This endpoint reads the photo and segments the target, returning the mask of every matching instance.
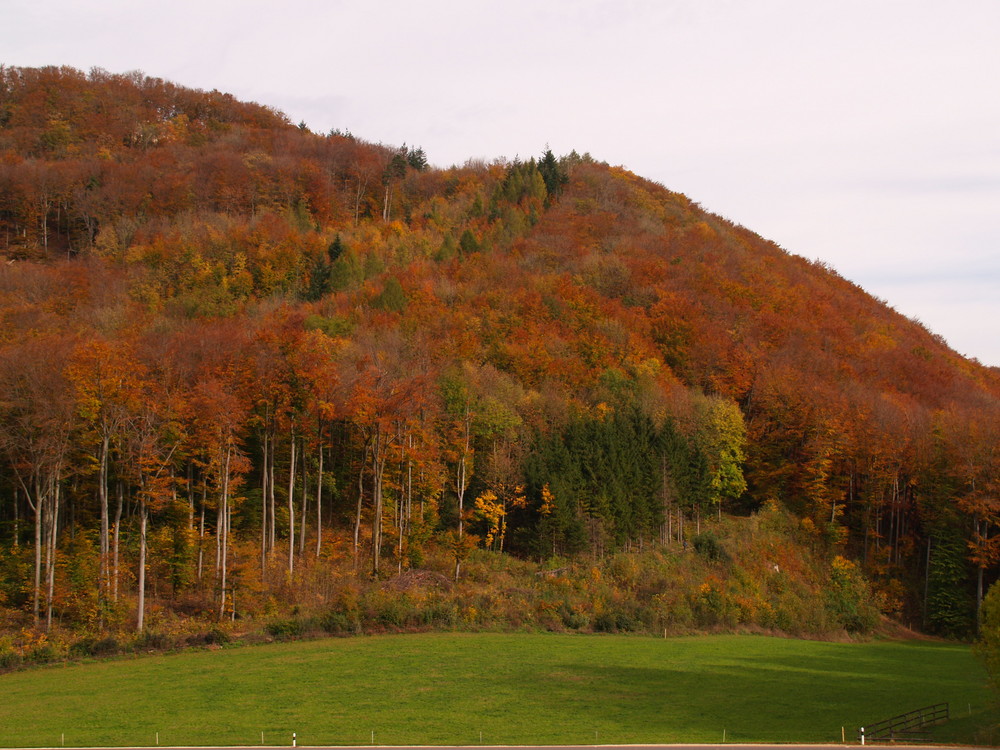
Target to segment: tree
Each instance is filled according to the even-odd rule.
[[[974,652],[983,663],[991,684],[995,691],[1000,691],[1000,581],[991,586],[983,601],[981,611],[981,624],[978,639],[974,646]]]
[[[564,187],[568,182],[568,176],[561,166],[551,150],[547,148],[538,164],[538,170],[541,175],[545,185],[547,197],[547,201],[551,202],[562,193]]]
[[[85,436],[93,444],[93,456],[97,466],[97,492],[100,515],[100,589],[102,596],[111,592],[112,586],[110,571],[110,545],[109,480],[113,450],[121,453],[123,434],[130,415],[137,406],[131,401],[138,396],[137,381],[142,368],[124,343],[95,338],[81,343],[73,353],[66,374],[74,388],[77,412],[84,424]]]
[[[694,439],[695,445],[707,463],[708,477],[705,498],[708,504],[721,510],[722,500],[738,497],[748,488],[741,468],[745,459],[746,431],[742,414],[735,403],[718,397],[711,397],[697,402],[697,423]]]
[[[64,336],[54,335],[47,337],[36,336],[0,349],[0,448],[6,456],[15,478],[34,515],[34,572],[32,609],[35,626],[40,624],[44,581],[45,629],[52,626],[56,565],[62,494],[61,482],[66,471],[73,424],[73,403],[69,385],[63,375],[63,366],[71,352],[72,341]]]

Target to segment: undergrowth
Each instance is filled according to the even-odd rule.
[[[870,586],[850,561],[818,543],[787,513],[771,506],[750,518],[726,518],[708,523],[690,541],[619,553],[602,558],[552,559],[539,563],[476,549],[464,563],[461,579],[452,581],[453,562],[448,549],[433,549],[421,567],[390,571],[377,578],[355,573],[352,558],[341,553],[315,559],[305,556],[291,579],[276,565],[267,572],[272,581],[285,577],[280,586],[260,586],[249,568],[252,551],[246,553],[236,609],[220,617],[211,587],[153,600],[143,632],[128,630],[128,600],[106,608],[83,628],[55,624],[47,634],[29,626],[25,612],[0,609],[0,670],[67,659],[98,658],[123,654],[330,635],[344,636],[393,632],[446,631],[632,633],[658,635],[741,631],[777,633],[800,637],[838,639],[868,635],[878,627],[880,612]]]

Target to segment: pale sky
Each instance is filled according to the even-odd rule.
[[[549,0],[283,0],[176,0],[170,4],[125,0],[0,0],[0,64],[21,66],[62,65],[122,72],[136,70],[194,88],[217,89],[279,109],[319,133],[346,128],[364,140],[423,146],[431,163],[442,167],[476,158],[538,156],[548,144],[558,156],[574,149],[654,180],[801,256],[820,260],[944,338],[959,352],[1000,367],[1000,0]]]

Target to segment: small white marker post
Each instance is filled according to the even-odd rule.
[[[293,731],[293,737],[292,746],[293,748],[297,747],[297,733]]]
[[[159,746],[159,734],[160,733],[156,732],[156,745]]]
[[[864,746],[865,744],[865,731],[864,727],[860,727],[861,741],[861,745]]]
[[[724,727],[723,738],[723,743],[727,742],[726,741],[726,730]]]

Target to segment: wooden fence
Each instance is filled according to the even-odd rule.
[[[950,716],[949,703],[941,703],[911,711],[888,719],[859,727],[858,738],[862,745],[868,742],[893,742],[897,740],[907,742],[926,742],[930,741],[929,728],[948,720]]]

